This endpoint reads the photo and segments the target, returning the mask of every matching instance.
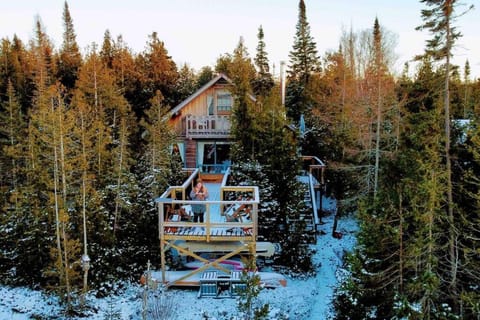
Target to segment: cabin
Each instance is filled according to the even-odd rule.
[[[234,98],[232,93],[233,81],[223,74],[219,74],[182,102],[171,110],[169,116],[169,123],[176,132],[178,139],[173,148],[173,152],[179,152],[183,162],[183,166],[187,168],[199,168],[202,173],[222,174],[230,166],[231,126],[231,117],[234,104]],[[250,95],[250,100],[255,101],[254,97]]]

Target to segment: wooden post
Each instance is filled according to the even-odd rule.
[[[162,283],[165,283],[166,280],[165,267],[166,262],[165,257],[164,243],[165,241],[164,230],[163,226],[164,222],[164,211],[163,204],[164,203],[160,202],[158,203],[159,209],[159,233],[160,243],[161,259],[162,279]]]

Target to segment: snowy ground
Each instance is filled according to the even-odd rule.
[[[344,218],[339,221],[338,229],[343,235],[342,239],[336,239],[331,236],[331,229],[333,221],[333,214],[322,220],[326,223],[320,227],[327,233],[319,236],[315,247],[317,251],[314,258],[316,263],[320,264],[316,277],[302,280],[288,278],[287,287],[274,289],[263,290],[260,294],[259,299],[262,304],[266,303],[270,304],[270,319],[278,319],[281,315],[288,315],[288,319],[331,319],[333,313],[331,305],[334,289],[338,282],[337,274],[342,265],[342,258],[345,251],[351,250],[355,243],[355,233],[357,226],[354,220],[350,218]],[[57,298],[24,288],[11,288],[0,286],[0,319],[65,319],[61,315],[61,310]],[[188,320],[203,319],[235,319],[237,307],[235,299],[197,298],[197,290],[177,289],[169,289],[167,293],[167,298],[175,314],[171,319],[184,319]],[[95,320],[106,319],[142,319],[142,300],[143,290],[137,283],[128,286],[122,294],[102,299],[88,298],[88,304],[93,307],[87,318]]]

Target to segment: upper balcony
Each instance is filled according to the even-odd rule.
[[[224,115],[187,115],[185,118],[185,136],[188,138],[229,138],[230,136],[231,127],[230,116]]]

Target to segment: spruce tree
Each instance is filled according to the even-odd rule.
[[[200,88],[214,78],[214,73],[211,67],[209,66],[205,66],[201,68],[197,76],[197,79],[195,89],[199,89]]]
[[[184,64],[180,69],[178,73],[178,77],[176,85],[175,84],[176,93],[178,96],[179,101],[182,101],[189,97],[196,89],[196,77],[193,69],[188,66],[188,64]]]
[[[254,61],[257,68],[257,74],[255,78],[252,83],[253,93],[258,97],[266,97],[270,92],[274,85],[273,78],[269,70],[269,63],[267,53],[265,50],[264,33],[261,25],[258,30],[257,38],[258,38],[257,52]]]
[[[457,276],[458,269],[457,265],[458,249],[456,246],[457,231],[455,227],[456,223],[455,219],[452,177],[451,141],[450,90],[451,64],[452,53],[455,42],[461,35],[461,34],[454,25],[455,19],[455,11],[459,3],[457,0],[420,0],[429,8],[422,10],[421,15],[424,23],[416,28],[419,30],[427,30],[431,32],[432,38],[427,41],[424,55],[430,56],[436,61],[444,61],[443,104],[444,128],[444,147],[445,167],[447,179],[446,200],[446,209],[448,213],[449,237],[448,243],[449,247],[448,259],[449,263],[449,269],[448,273],[449,289],[452,298],[458,296],[457,285]],[[459,306],[454,306],[457,311]]]
[[[232,92],[235,100],[234,107],[232,111],[232,134],[237,143],[233,146],[232,157],[232,161],[245,161],[248,159],[253,160],[257,151],[257,143],[258,137],[255,133],[254,111],[255,105],[251,98],[251,82],[255,75],[255,71],[245,46],[243,38],[240,38],[239,42],[230,58],[224,61],[224,65],[228,76],[232,78],[233,83]],[[217,68],[219,67],[220,61],[217,61]]]
[[[69,90],[73,89],[78,76],[78,71],[82,63],[82,58],[76,40],[76,36],[74,30],[73,22],[67,2],[65,0],[63,15],[64,30],[63,37],[63,43],[59,55],[57,66],[57,77],[62,84]]]
[[[22,237],[21,230],[21,221],[23,205],[21,196],[22,186],[24,182],[24,168],[23,151],[25,147],[24,141],[26,134],[26,128],[25,117],[23,114],[11,81],[8,81],[7,94],[7,101],[0,103],[0,121],[3,125],[0,128],[0,148],[1,152],[0,163],[0,169],[3,173],[3,177],[0,181],[0,190],[2,190],[2,197],[0,201],[0,235],[3,239],[1,247],[2,254],[0,255],[1,267],[1,272],[8,274],[17,264],[19,255],[16,243]]]
[[[320,70],[320,63],[317,54],[316,44],[310,34],[310,27],[307,20],[305,4],[303,0],[299,0],[299,11],[298,18],[292,51],[289,54],[290,61],[288,75],[288,80],[286,92],[286,99],[287,115],[294,121],[299,121],[300,115],[305,113],[311,109],[313,103],[310,98],[310,93],[308,88],[311,75]]]
[[[310,33],[310,26],[307,20],[306,11],[304,0],[299,0],[299,9],[298,18],[292,51],[289,53],[290,61],[290,65],[289,76],[300,81],[305,86],[308,82],[309,78],[312,73],[319,71],[319,59],[317,55],[316,43]]]

